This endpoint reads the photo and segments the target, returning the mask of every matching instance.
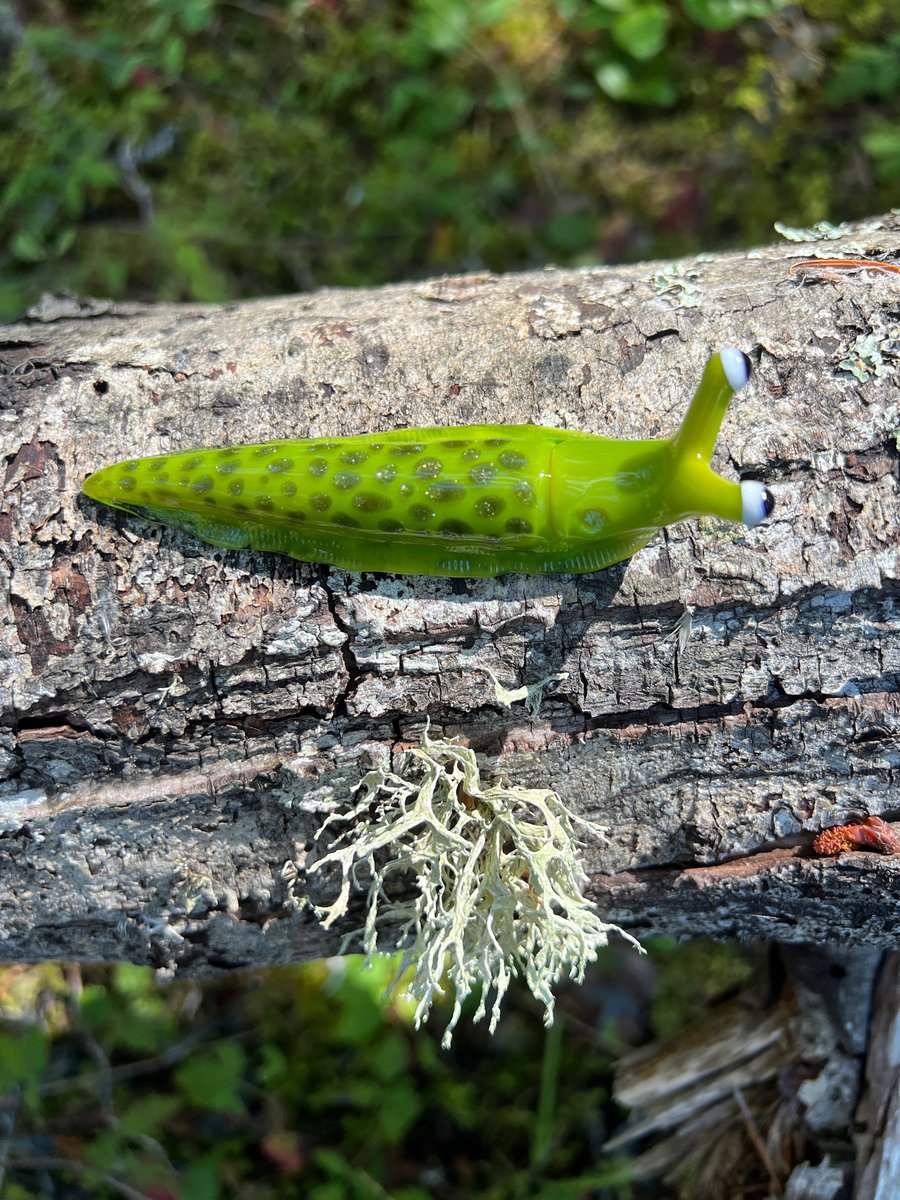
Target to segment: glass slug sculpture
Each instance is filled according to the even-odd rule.
[[[671,439],[625,440],[532,425],[439,427],[324,439],[290,439],[126,460],[97,471],[82,486],[91,499],[182,529],[213,545],[229,549],[251,548],[351,570],[457,577],[490,577],[506,572],[581,573],[602,569],[635,553],[662,527],[689,517],[708,513],[753,527],[770,515],[774,500],[759,481],[729,482],[709,467],[715,440],[731,398],[750,378],[750,360],[741,351],[727,347],[710,359],[680,429]]]

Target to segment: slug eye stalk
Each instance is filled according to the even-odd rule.
[[[774,498],[763,484],[755,480],[744,480],[738,486],[714,474],[709,465],[724,416],[734,395],[748,383],[753,369],[749,357],[738,349],[729,347],[722,350],[707,362],[700,384],[680,429],[673,440],[676,488],[682,488],[685,498],[692,496],[696,504],[705,506],[697,510],[741,522],[752,528],[762,523],[774,510]]]

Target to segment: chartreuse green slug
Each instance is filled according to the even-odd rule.
[[[267,550],[347,569],[458,577],[485,577],[507,572],[549,573],[594,571],[629,557],[664,526],[690,516],[709,514],[755,526],[768,516],[774,503],[765,487],[756,481],[731,482],[713,472],[709,464],[718,430],[732,396],[749,380],[750,362],[740,350],[728,348],[711,357],[680,430],[671,438],[631,441],[532,425],[439,427],[324,439],[282,440],[128,460],[97,471],[85,481],[84,490],[92,499],[183,529],[218,547]]]

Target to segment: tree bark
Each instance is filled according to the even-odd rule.
[[[291,899],[306,890],[302,866],[319,822],[347,798],[372,762],[395,764],[423,730],[464,739],[518,785],[553,787],[574,810],[608,827],[610,841],[587,852],[592,892],[610,918],[634,931],[900,946],[900,858],[861,853],[815,860],[808,850],[813,832],[856,816],[896,814],[900,685],[897,327],[900,299],[895,273],[822,273],[800,287],[787,266],[811,255],[887,255],[900,247],[900,220],[891,216],[850,229],[842,239],[660,264],[457,277],[371,290],[331,291],[222,306],[116,305],[53,296],[0,334],[0,445],[4,474],[0,529],[0,872],[0,958],[25,961],[55,957],[146,962],[185,973],[333,954],[341,939]],[[777,498],[774,518],[753,533],[712,521],[686,522],[662,532],[628,563],[595,575],[467,581],[355,575],[263,554],[219,552],[183,534],[96,507],[78,493],[89,471],[122,457],[280,436],[324,436],[433,423],[537,422],[627,437],[666,435],[676,428],[708,354],[733,343],[759,361],[753,384],[735,400],[719,441],[718,469],[765,477]],[[503,708],[493,677],[509,689],[559,674],[533,720],[520,702]],[[329,880],[310,880],[314,900],[328,898]],[[292,885],[281,869],[289,861],[302,869]]]

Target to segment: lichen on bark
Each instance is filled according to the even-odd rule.
[[[510,981],[519,976],[544,1008],[545,1025],[553,1024],[554,987],[565,974],[581,983],[586,968],[613,931],[640,948],[638,941],[614,924],[604,921],[582,892],[587,879],[576,829],[602,839],[603,829],[572,812],[552,789],[521,788],[504,782],[484,783],[474,751],[443,739],[432,739],[425,729],[419,746],[406,752],[403,774],[374,768],[360,781],[357,799],[347,811],[331,814],[319,832],[341,825],[329,851],[309,869],[340,866],[342,888],[333,903],[317,911],[326,927],[347,914],[352,888],[366,892],[365,928],[345,937],[345,948],[359,935],[368,962],[379,952],[379,932],[387,925],[403,950],[397,980],[411,967],[407,990],[415,1005],[415,1023],[419,1026],[447,981],[454,989],[454,1005],[442,1044],[448,1047],[468,995],[481,989],[474,1020],[483,1019],[490,1003],[490,1031],[494,1033]],[[391,897],[391,883],[397,877],[407,885],[402,898]]]

